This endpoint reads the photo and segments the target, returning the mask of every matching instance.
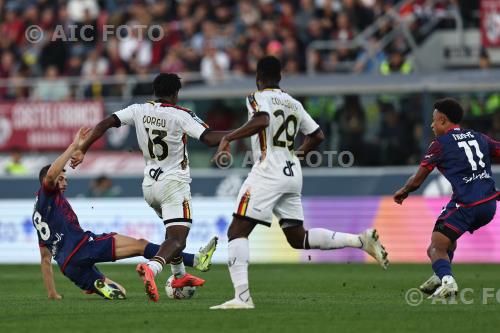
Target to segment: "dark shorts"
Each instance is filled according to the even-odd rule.
[[[80,288],[88,292],[95,292],[94,282],[98,279],[104,279],[104,275],[98,270],[95,264],[101,262],[110,262],[115,261],[115,242],[114,237],[115,233],[97,235],[89,233],[89,238],[80,245],[70,258],[66,258],[65,263],[61,268],[62,273],[66,276]]]
[[[476,230],[488,224],[495,216],[497,200],[491,200],[475,206],[466,208],[464,207],[457,207],[455,202],[449,202],[440,215],[437,220],[433,231],[439,232],[445,235],[453,242],[457,240],[463,233],[468,232],[472,233]]]

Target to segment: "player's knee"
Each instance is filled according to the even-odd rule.
[[[185,249],[186,245],[186,240],[181,238],[176,237],[168,239],[172,242],[172,243],[175,249],[175,251],[181,251]]]

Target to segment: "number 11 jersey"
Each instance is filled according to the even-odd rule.
[[[491,159],[500,156],[500,142],[495,141],[481,133],[456,127],[446,133],[437,137],[430,145],[426,154],[420,165],[431,170],[436,167],[451,184],[453,191],[452,202],[462,206],[471,207],[496,198],[499,194],[495,187],[495,182],[492,177],[491,164]]]
[[[187,135],[199,140],[208,127],[193,111],[179,106],[157,101],[140,104],[134,104],[113,114],[119,121],[121,125],[134,125],[139,146],[143,154],[146,164],[144,172],[144,183],[167,179],[175,180],[189,183],[191,181],[188,162],[187,141]]]

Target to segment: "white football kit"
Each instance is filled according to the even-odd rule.
[[[319,125],[313,120],[300,103],[288,94],[279,89],[266,89],[256,92],[247,97],[247,106],[249,114],[249,119],[264,112],[269,115],[269,126],[261,132],[251,137],[253,157],[255,162],[247,178],[240,189],[234,215],[246,218],[254,222],[269,226],[271,225],[273,214],[277,217],[282,228],[288,227],[303,223],[303,211],[301,199],[302,181],[302,174],[300,162],[294,151],[294,141],[298,131],[306,135],[312,134],[319,129]]]
[[[136,133],[139,146],[142,151],[146,164],[142,186],[145,200],[163,220],[166,226],[178,225],[191,226],[191,196],[189,183],[191,182],[188,159],[186,134],[195,139],[200,139],[203,133],[207,130],[208,126],[190,110],[178,106],[156,101],[142,104],[135,104],[114,113],[122,125],[128,125],[135,126]]]

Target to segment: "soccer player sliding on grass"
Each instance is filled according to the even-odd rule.
[[[322,228],[305,229],[303,225],[304,216],[301,199],[302,175],[298,153],[306,155],[324,140],[324,136],[318,124],[313,120],[300,103],[280,88],[279,83],[281,79],[281,63],[276,57],[268,56],[259,60],[257,67],[256,82],[259,90],[247,97],[247,106],[249,113],[249,121],[241,127],[226,135],[221,141],[216,157],[229,153],[231,141],[251,137],[253,154],[258,157],[252,169],[240,190],[232,222],[228,231],[228,262],[230,275],[235,289],[235,298],[210,309],[250,309],[255,307],[250,296],[248,278],[249,244],[248,237],[257,224],[271,227],[272,217],[275,215],[290,245],[296,249],[311,249],[332,250],[347,247],[358,248],[366,252],[377,260],[385,270],[388,264],[387,253],[379,241],[375,229],[368,229],[358,235],[338,232]],[[303,144],[295,152],[294,141],[299,130],[306,136]]]
[[[456,247],[458,238],[467,231],[471,233],[489,223],[494,217],[496,210],[496,201],[500,195],[496,189],[491,170],[491,159],[500,156],[500,143],[493,140],[481,133],[472,130],[462,129],[458,126],[463,116],[463,109],[458,102],[450,98],[445,98],[434,103],[433,119],[431,127],[436,137],[429,147],[427,152],[416,173],[410,177],[404,187],[397,191],[394,195],[395,202],[401,205],[409,193],[418,189],[432,171],[436,167],[451,184],[453,189],[453,194],[451,200],[443,210],[437,220],[431,238],[431,243],[427,251],[435,274],[420,286],[420,290],[431,295],[430,297],[446,298],[457,294],[458,286],[452,274],[451,264]]]
[[[106,277],[96,268],[95,264],[101,262],[108,262],[136,256],[143,256],[148,259],[155,256],[161,246],[142,239],[137,239],[115,233],[97,235],[89,231],[82,230],[77,217],[70,204],[63,195],[68,185],[65,173],[64,167],[91,130],[81,128],[76,135],[71,145],[50,165],[46,166],[40,170],[39,177],[41,187],[37,194],[33,217],[33,224],[37,231],[40,249],[42,274],[49,299],[59,299],[63,298],[56,291],[51,263],[52,257],[56,261],[62,273],[87,293],[96,293],[107,299],[125,299],[126,291],[122,286]],[[201,271],[207,271],[210,267],[211,259],[216,246],[215,236],[197,255],[182,253],[185,264]]]

